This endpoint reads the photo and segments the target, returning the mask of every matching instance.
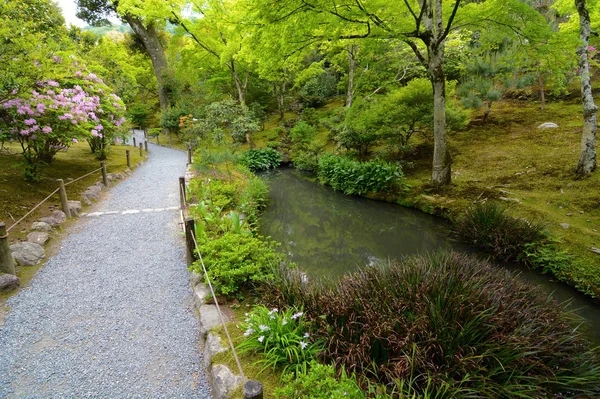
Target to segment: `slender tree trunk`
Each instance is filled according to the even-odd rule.
[[[431,82],[433,87],[434,101],[434,149],[432,173],[432,184],[436,186],[448,185],[451,181],[451,158],[447,149],[446,134],[446,110],[445,87],[444,54],[445,41],[442,36],[443,32],[442,9],[442,0],[435,0],[425,15],[425,23],[427,30],[433,33],[432,37],[428,44],[428,68]]]
[[[590,19],[585,0],[575,0],[575,4],[580,18],[580,34],[581,46],[576,50],[579,57],[578,63],[581,85],[581,91],[582,97],[584,122],[581,143],[580,158],[575,172],[580,175],[588,175],[596,169],[596,161],[595,142],[597,127],[597,118],[598,108],[595,104],[593,99],[589,68],[588,53],[589,38],[591,30],[590,25]]]
[[[275,83],[274,89],[276,96],[280,118],[282,120],[284,119],[285,105],[285,100],[286,82],[284,77],[282,81],[280,87],[276,84]]]
[[[487,106],[485,112],[484,111],[483,123],[486,123],[488,117],[491,111],[492,101],[487,101]]]
[[[245,85],[240,78],[237,72],[234,59],[232,59],[230,63],[230,67],[235,83],[238,95],[238,100],[243,110],[247,110],[247,106],[245,100],[245,93],[247,82],[247,80]]]
[[[142,42],[152,62],[156,78],[157,78],[160,106],[163,111],[167,110],[170,104],[170,100],[168,90],[165,86],[165,77],[168,67],[166,56],[158,37],[158,33],[152,25],[145,27],[142,21],[138,18],[132,15],[126,14],[125,19]]]
[[[541,104],[541,109],[542,111],[545,110],[545,91],[544,80],[542,74],[538,68],[538,81],[540,90]]]
[[[347,44],[347,49],[349,66],[348,77],[348,82],[346,98],[346,107],[349,108],[353,105],[354,88],[354,82],[355,72],[356,56],[358,45],[354,44]]]

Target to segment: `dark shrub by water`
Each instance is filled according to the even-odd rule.
[[[558,305],[534,287],[523,282],[513,274],[467,256],[454,253],[437,253],[429,256],[417,256],[369,267],[327,284],[303,283],[300,275],[293,270],[282,270],[273,282],[267,282],[264,292],[273,305],[302,307],[312,321],[314,330],[326,343],[325,358],[350,371],[364,375],[404,395],[428,392],[435,397],[515,398],[520,397],[600,397],[600,356],[571,324],[576,316],[563,313]]]
[[[505,208],[497,204],[487,202],[478,204],[468,209],[462,217],[456,222],[455,229],[456,233],[465,241],[492,253],[496,257],[507,260],[518,259],[524,255],[526,244],[541,241],[546,239],[542,226],[523,219],[517,219],[507,214]]]

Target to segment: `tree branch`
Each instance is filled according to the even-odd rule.
[[[438,37],[438,44],[442,42],[448,35],[451,29],[453,21],[454,20],[458,10],[461,0],[455,0],[455,4],[453,10],[443,34],[439,39]]]

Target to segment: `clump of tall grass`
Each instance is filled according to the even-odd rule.
[[[522,219],[518,219],[508,215],[505,208],[498,204],[487,202],[477,204],[469,208],[455,223],[455,232],[464,241],[487,251],[495,257],[506,260],[513,260],[521,258],[525,254],[526,244],[543,241],[547,238],[541,225]]]
[[[436,253],[425,256],[417,256],[384,263],[347,275],[337,282],[323,283],[307,282],[294,270],[277,272],[275,279],[264,286],[265,297],[276,307],[291,306],[302,307],[313,325],[313,332],[325,342],[324,358],[347,370],[388,386],[390,391],[416,397],[426,393],[432,397],[485,397],[503,398],[534,397],[600,397],[600,355],[597,349],[591,349],[587,341],[571,323],[576,321],[573,314],[562,312],[558,304],[508,271],[501,270],[474,258],[454,253]]]

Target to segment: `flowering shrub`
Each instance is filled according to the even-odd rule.
[[[25,161],[25,175],[28,180],[38,180],[43,166],[51,163],[57,152],[67,150],[69,146],[81,140],[87,139],[93,152],[97,153],[100,159],[105,159],[108,143],[120,129],[121,125],[124,121],[124,104],[95,74],[89,72],[72,56],[70,65],[63,65],[64,59],[55,55],[52,60],[56,65],[52,74],[56,78],[41,80],[25,95],[5,101],[0,108],[0,133],[20,143]]]
[[[303,318],[303,312],[293,308],[281,312],[275,308],[271,310],[263,306],[257,306],[252,313],[248,314],[243,326],[245,339],[237,348],[242,352],[248,352],[252,351],[263,354],[264,358],[258,362],[264,363],[264,368],[271,367],[282,367],[284,372],[292,372],[297,375],[300,371],[307,372],[307,363],[314,359],[322,349],[321,343],[312,337]]]

